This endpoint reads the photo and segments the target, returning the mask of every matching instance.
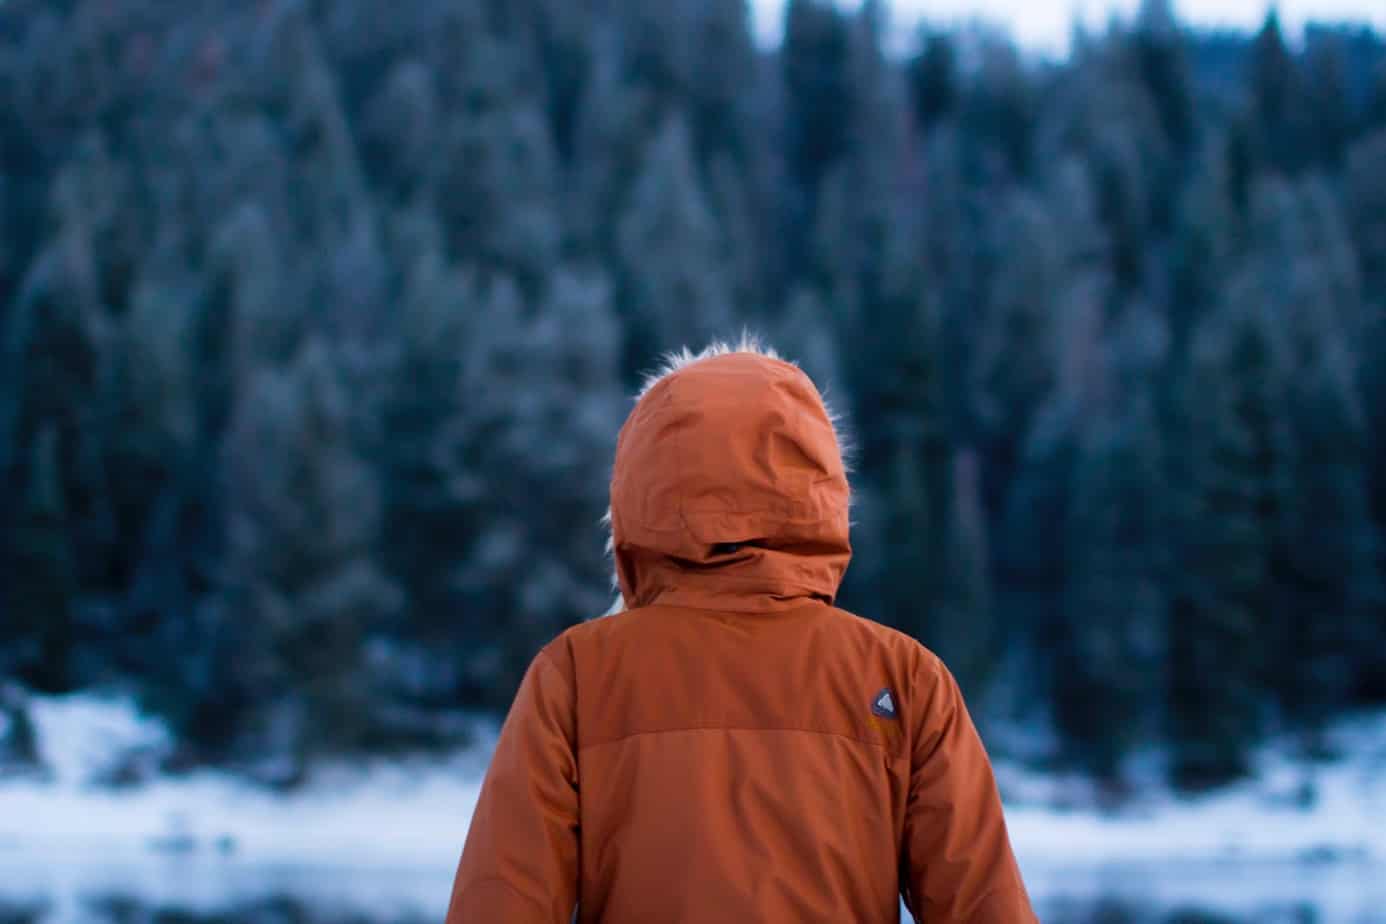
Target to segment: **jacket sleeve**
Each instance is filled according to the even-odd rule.
[[[992,768],[952,674],[931,654],[922,666],[917,698],[924,707],[912,740],[911,773],[902,846],[902,892],[912,914],[920,924],[1037,924],[1010,844]]]
[[[542,651],[530,666],[506,720],[486,776],[461,857],[446,919],[447,924],[570,924],[578,892],[578,789],[573,691],[568,677],[551,654]]]

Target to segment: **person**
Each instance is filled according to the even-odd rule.
[[[621,598],[616,613],[572,627],[533,660],[501,731],[458,866],[446,924],[602,924],[792,922],[898,922],[902,895],[916,921],[932,924],[1025,924],[1036,921],[1013,855],[991,766],[953,678],[938,658],[912,638],[832,606],[849,560],[849,485],[834,420],[806,373],[752,342],[678,355],[648,381],[619,435],[610,490],[610,540]]]

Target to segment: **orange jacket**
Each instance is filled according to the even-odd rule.
[[[532,663],[505,724],[467,837],[452,896],[447,924],[610,924],[764,922],[883,924],[898,921],[901,894],[917,920],[931,924],[1028,924],[1035,921],[1011,849],[989,761],[951,675],[936,657],[907,636],[831,607],[849,558],[847,481],[832,422],[811,381],[793,365],[750,352],[714,353],[686,360],[647,388],[620,434],[611,490],[613,545],[626,612],[575,627],[546,647]]]

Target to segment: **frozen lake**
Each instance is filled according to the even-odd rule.
[[[13,846],[0,849],[0,924],[300,924],[347,921],[368,924],[443,920],[452,871],[447,865],[362,865],[252,861],[234,856],[124,856],[96,851],[42,857]],[[1042,922],[1057,924],[1386,924],[1386,868],[1370,862],[1343,859],[1286,865],[1221,863],[1097,866],[1027,866],[1026,873]]]

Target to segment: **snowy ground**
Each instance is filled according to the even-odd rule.
[[[82,920],[75,903],[93,895],[129,895],[153,906],[212,911],[285,894],[324,910],[341,907],[383,919],[438,916],[479,788],[487,747],[449,759],[333,769],[293,796],[274,796],[221,773],[205,772],[122,791],[90,784],[120,754],[157,751],[166,741],[163,730],[122,702],[70,697],[33,703],[39,746],[51,778],[0,780],[0,903],[45,902],[45,924]],[[1276,920],[1289,909],[1311,907],[1320,922],[1386,923],[1386,713],[1343,722],[1330,738],[1343,757],[1318,768],[1295,764],[1272,746],[1261,755],[1256,780],[1190,801],[1156,788],[1117,815],[1098,812],[1078,781],[1040,777],[1006,765],[998,767],[1016,849],[1037,902],[1060,917],[1064,904],[1109,895],[1143,910],[1194,907],[1255,920]]]
[[[1141,796],[1114,814],[1096,811],[1087,785],[1077,780],[1039,776],[1008,766],[998,767],[998,777],[1008,804],[1008,821],[1018,850],[1032,857],[1059,854],[1071,861],[1111,862],[1198,861],[1279,863],[1348,861],[1386,863],[1386,713],[1358,717],[1338,723],[1327,736],[1327,745],[1338,757],[1321,765],[1292,760],[1286,748],[1273,744],[1258,755],[1253,779],[1198,798],[1178,797],[1156,782],[1144,788]]]
[[[482,732],[484,746],[449,760],[416,761],[325,770],[304,790],[284,798],[220,772],[206,771],[130,789],[113,789],[92,785],[123,753],[159,751],[167,737],[158,722],[139,716],[128,703],[76,697],[35,699],[32,707],[42,760],[52,772],[51,779],[0,780],[0,850],[14,844],[28,851],[136,850],[169,853],[217,853],[225,849],[263,861],[416,861],[442,856],[456,858],[475,803],[493,730]]]

